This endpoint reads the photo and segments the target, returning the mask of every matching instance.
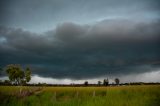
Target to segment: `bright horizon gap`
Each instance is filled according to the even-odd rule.
[[[48,77],[42,77],[38,75],[34,75],[31,77],[31,81],[28,83],[33,84],[43,83],[52,84],[84,84],[85,81],[88,81],[89,84],[97,84],[98,80],[99,81],[103,82],[104,79],[107,79],[107,77],[92,78],[88,78],[79,80],[77,79],[73,79],[67,78],[59,79]],[[108,77],[109,81],[109,85],[110,84],[114,83],[114,79],[117,78],[121,79],[120,80],[120,83],[138,82],[160,82],[160,69],[159,71],[145,72],[146,73],[134,74],[123,75],[117,76],[112,76],[112,78]],[[0,80],[8,80],[8,77],[6,76],[2,77],[0,77]]]

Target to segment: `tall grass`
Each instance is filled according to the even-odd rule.
[[[123,86],[117,87],[44,87],[40,92],[35,90],[35,91],[32,95],[21,97],[19,97],[15,94],[17,93],[19,88],[11,86],[13,87],[0,86],[0,100],[1,98],[0,105],[3,106],[160,106],[160,86],[158,85],[153,85],[151,86],[127,86],[121,87]],[[23,90],[28,90],[32,89],[33,90],[38,88],[36,87],[23,87]],[[13,94],[14,91],[14,96]]]

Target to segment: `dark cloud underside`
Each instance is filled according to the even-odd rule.
[[[1,15],[0,24],[11,27],[18,27],[26,29],[35,32],[41,32],[52,29],[57,24],[69,21],[70,22],[74,22],[80,24],[92,23],[93,22],[105,19],[119,18],[123,18],[140,21],[147,21],[154,20],[160,17],[159,14],[160,14],[159,7],[160,3],[159,0],[120,0],[122,1],[116,0],[64,0],[1,0],[0,3],[0,13]]]
[[[21,64],[24,66],[29,66],[33,69],[33,74],[56,78],[72,78],[76,79],[91,78],[110,75],[121,75],[150,72],[155,70],[159,70],[160,66],[160,10],[159,6],[160,4],[159,0],[86,0],[14,0],[1,0],[0,3],[0,66],[4,67],[8,64]]]
[[[34,74],[38,74],[43,76],[47,76],[61,78],[65,77],[70,78],[83,78],[100,76],[107,75],[111,75],[131,73],[139,73],[143,72],[150,71],[159,67],[160,63],[159,34],[160,29],[160,25],[159,20],[151,23],[133,23],[132,21],[124,20],[105,20],[93,25],[79,25],[72,23],[66,23],[56,26],[58,27],[54,30],[49,31],[40,35],[22,30],[23,29],[15,29],[3,27],[0,28],[1,45],[0,48],[1,49],[0,56],[1,60],[0,64],[4,66],[11,63],[20,63],[24,65],[28,65],[32,67]]]

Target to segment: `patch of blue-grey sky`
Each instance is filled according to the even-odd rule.
[[[0,14],[5,15],[7,15],[7,19],[3,19],[3,24],[9,26],[22,28],[30,31],[37,32],[42,32],[53,29],[57,24],[65,22],[74,22],[78,24],[91,24],[97,21],[100,21],[104,19],[108,19],[125,18],[138,21],[151,21],[156,19],[159,18],[159,14],[158,1],[154,0],[123,0],[119,1],[115,0],[66,0],[16,0],[12,1],[10,0],[6,0],[5,6],[1,5],[4,11],[5,12]]]

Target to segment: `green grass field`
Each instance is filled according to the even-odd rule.
[[[160,85],[140,85],[138,86],[129,86],[109,87],[28,87],[8,86],[0,86],[0,106],[160,106]]]

